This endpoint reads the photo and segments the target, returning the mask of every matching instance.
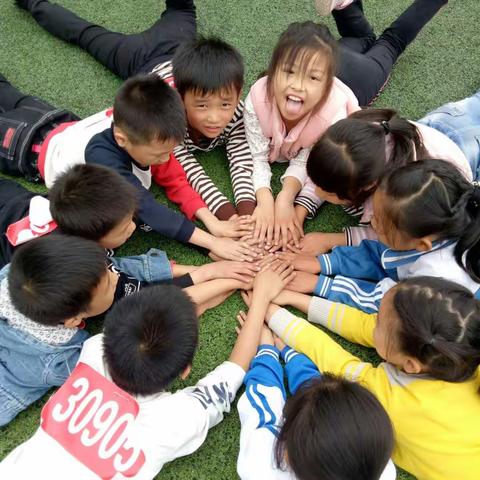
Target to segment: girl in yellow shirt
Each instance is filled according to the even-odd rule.
[[[396,443],[393,458],[398,465],[422,480],[478,480],[480,476],[480,377],[478,367],[480,363],[480,304],[467,289],[455,283],[432,277],[417,277],[400,282],[386,294],[382,301],[378,314],[369,314],[345,305],[293,292],[284,291],[275,299],[276,305],[270,305],[267,317],[270,328],[288,345],[309,357],[322,372],[331,372],[359,382],[374,393],[389,414],[395,429]],[[345,350],[321,329],[279,307],[278,304],[288,304],[308,313],[308,319],[327,328],[348,340],[369,347],[374,347],[385,361],[377,366],[365,362]]]

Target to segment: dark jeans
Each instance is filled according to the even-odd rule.
[[[36,164],[40,144],[51,130],[61,123],[80,119],[76,115],[63,109],[59,109],[34,96],[26,95],[10,84],[4,77],[0,74],[0,171],[8,174],[25,176],[27,179],[37,181],[39,177]],[[37,148],[32,149],[35,144]]]
[[[195,6],[193,0],[166,0],[166,8],[154,25],[143,32],[129,35],[110,31],[103,27],[87,21],[61,6],[42,0],[32,0],[29,9],[34,19],[46,30],[59,38],[77,45],[85,50],[112,72],[124,79],[139,73],[148,73],[157,65],[171,59],[177,47],[182,43],[196,37],[196,19]]]
[[[350,87],[355,94],[361,106],[367,106],[375,100],[387,82],[393,66],[398,58],[415,38],[425,24],[429,22],[442,6],[446,5],[449,0],[415,0],[377,39],[372,28],[364,15],[362,2],[358,0],[343,10],[333,10],[333,15],[341,38],[339,42],[340,51],[337,77]]]

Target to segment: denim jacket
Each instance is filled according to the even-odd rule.
[[[68,343],[60,345],[49,345],[39,341],[31,335],[9,326],[4,318],[0,318],[0,426],[7,424],[19,413],[42,396],[52,387],[62,385],[65,381],[76,364],[84,342],[89,336],[87,332],[80,329]]]

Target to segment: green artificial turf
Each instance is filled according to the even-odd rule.
[[[27,13],[15,7],[12,0],[0,0],[0,71],[14,84],[26,92],[40,96],[55,105],[67,108],[82,116],[90,115],[110,105],[121,81],[78,48],[64,43],[42,30]],[[480,16],[480,2],[476,0],[451,0],[449,4],[424,30],[396,66],[388,86],[375,105],[393,107],[409,118],[416,119],[432,108],[445,102],[467,96],[480,87],[480,76],[478,20]],[[271,51],[280,32],[292,21],[319,20],[314,11],[313,0],[274,1],[258,0],[197,0],[198,26],[202,34],[220,36],[238,47],[244,56],[246,64],[246,90],[267,65]],[[204,445],[194,454],[167,464],[160,475],[166,479],[236,479],[235,468],[239,438],[239,421],[235,410],[210,432]],[[245,307],[237,293],[223,304],[202,316],[200,343],[191,376],[185,384],[190,385],[228,357],[235,338],[234,328],[236,311]],[[80,15],[114,30],[131,33],[147,29],[163,10],[163,2],[158,0],[60,0],[61,4],[72,9]],[[202,264],[208,260],[197,251],[162,238],[158,235],[137,232],[118,254],[139,254],[154,246],[166,250],[170,257],[183,264]],[[0,429],[0,459],[37,429],[43,399],[18,416],[9,426]],[[410,0],[364,0],[365,11],[378,33],[410,4]],[[350,219],[337,208],[328,206],[305,227],[307,231],[338,231]],[[202,157],[209,173],[231,197],[228,172],[223,150]],[[349,351],[376,362],[376,357],[365,349],[342,342]],[[158,189],[154,189],[162,202],[165,198]],[[275,168],[277,189],[280,168]],[[401,472],[399,478],[408,479],[413,477]],[[90,326],[93,331],[99,331],[101,324]],[[326,22],[335,30],[333,22],[329,17]]]

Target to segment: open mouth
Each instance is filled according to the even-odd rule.
[[[286,100],[286,107],[285,107],[287,115],[298,115],[300,112],[302,108],[304,103],[303,99],[297,96],[293,95],[287,95]]]

